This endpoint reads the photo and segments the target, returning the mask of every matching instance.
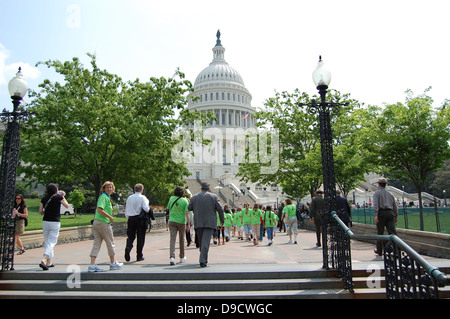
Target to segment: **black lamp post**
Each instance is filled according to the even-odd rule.
[[[320,104],[313,100],[308,106],[313,113],[318,113],[319,117],[321,153],[322,161],[323,184],[324,188],[325,210],[319,213],[321,217],[322,228],[323,256],[323,268],[328,269],[329,253],[332,253],[333,247],[330,251],[328,247],[329,243],[332,247],[336,244],[328,240],[329,225],[331,225],[331,212],[336,210],[336,201],[335,174],[334,165],[332,132],[330,116],[330,112],[343,104],[340,104],[326,101],[326,93],[331,80],[331,73],[323,67],[323,62],[321,57],[319,57],[318,67],[314,70],[312,77],[315,84],[319,92],[320,98]]]
[[[324,68],[322,60],[320,56],[317,68],[313,71],[313,80],[319,92],[321,100],[319,104],[313,100],[310,106],[311,110],[319,114],[320,136],[322,163],[323,180],[324,192],[324,196],[326,204],[326,213],[336,210],[336,205],[335,201],[336,195],[335,184],[334,160],[333,156],[332,131],[330,117],[330,110],[339,105],[335,103],[330,103],[326,101],[326,95],[329,84],[331,80],[331,73]]]
[[[5,108],[0,115],[0,119],[6,126],[3,142],[0,173],[0,254],[2,267],[0,271],[9,270],[13,270],[15,241],[15,221],[12,217],[16,180],[18,162],[19,158],[20,136],[20,122],[28,118],[28,112],[19,110],[20,104],[28,89],[27,83],[24,79],[20,68],[16,75],[9,83],[8,88],[12,99],[13,107],[13,112],[8,112]]]

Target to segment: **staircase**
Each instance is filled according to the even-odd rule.
[[[247,272],[202,272],[199,268],[194,271],[183,270],[178,272],[166,271],[145,273],[141,272],[109,271],[101,273],[89,273],[83,272],[79,274],[80,287],[70,289],[67,282],[72,285],[78,283],[74,278],[74,274],[48,271],[44,272],[17,272],[13,271],[0,273],[0,299],[31,298],[49,299],[60,298],[96,299],[94,298],[129,299],[143,298],[154,299],[168,298],[173,299],[228,298],[245,299],[312,298],[335,299],[385,299],[384,277],[369,277],[370,283],[374,278],[380,288],[367,289],[368,274],[366,270],[354,270],[354,294],[343,289],[343,282],[336,277],[336,272],[323,270]],[[440,292],[440,298],[450,298],[450,290],[448,286]],[[450,268],[444,270],[449,274]]]

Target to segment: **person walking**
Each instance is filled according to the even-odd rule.
[[[170,265],[175,265],[175,246],[177,235],[178,232],[179,239],[180,259],[180,263],[184,263],[186,260],[184,247],[185,241],[186,229],[190,230],[189,229],[189,217],[188,200],[184,197],[185,193],[185,189],[183,187],[177,186],[174,191],[173,196],[171,196],[167,205],[169,212],[169,221],[170,243],[170,248],[169,252],[170,256]]]
[[[19,248],[17,255],[22,255],[25,251],[24,247],[21,241],[20,237],[25,231],[26,223],[28,216],[28,209],[24,198],[22,194],[19,194],[15,197],[13,213],[13,218],[16,218],[15,235],[15,242]]]
[[[288,228],[289,242],[290,243],[297,244],[298,228],[297,216],[296,212],[297,210],[296,206],[292,203],[292,200],[288,198],[287,200],[286,198],[286,205],[283,210],[284,219]]]
[[[268,246],[271,246],[273,243],[274,232],[274,228],[276,227],[278,220],[278,215],[274,212],[272,210],[271,206],[267,206],[263,216],[262,219],[265,228],[267,233],[268,242]]]
[[[148,226],[145,216],[146,213],[150,213],[151,208],[149,205],[149,201],[147,197],[143,195],[144,185],[139,183],[134,186],[134,194],[128,197],[126,201],[125,214],[128,219],[127,222],[127,236],[124,259],[128,262],[130,261],[130,253],[133,247],[134,240],[137,238],[136,256],[136,261],[140,261],[144,260],[143,251],[145,240],[146,231]],[[143,210],[145,214],[141,214]]]
[[[223,225],[224,229],[224,234],[225,240],[227,243],[230,239],[232,231],[233,223],[233,216],[231,211],[230,210],[228,205],[225,205],[224,206],[224,216],[225,220]]]
[[[374,213],[374,220],[376,224],[377,230],[377,235],[383,235],[385,226],[389,235],[397,235],[396,230],[396,224],[398,220],[398,210],[394,196],[388,191],[386,189],[388,182],[386,178],[380,178],[377,183],[378,183],[378,190],[374,193],[373,197]],[[383,241],[377,241],[377,248],[374,252],[381,256],[382,254]]]
[[[58,185],[53,183],[49,183],[46,188],[47,190],[47,195],[42,198],[39,209],[39,213],[43,215],[43,220],[42,227],[44,239],[44,254],[39,266],[42,270],[47,270],[55,265],[51,264],[51,260],[54,256],[54,248],[57,243],[60,229],[60,210],[61,204],[68,209],[69,205],[65,197],[65,191],[58,191]]]
[[[314,223],[316,232],[316,238],[317,240],[316,245],[317,247],[321,247],[321,218],[320,214],[322,213],[325,208],[325,201],[323,197],[323,192],[321,189],[317,189],[315,193],[315,197],[312,199],[310,207],[310,220]]]
[[[94,217],[93,226],[92,228],[94,236],[93,246],[90,255],[91,260],[88,268],[88,272],[101,272],[104,270],[96,265],[96,259],[101,247],[102,242],[105,241],[110,261],[110,270],[117,270],[122,269],[123,263],[116,262],[115,255],[115,243],[111,224],[115,219],[112,215],[112,205],[110,200],[110,196],[115,190],[114,182],[106,181],[102,186],[102,193],[99,197],[97,203],[97,208]]]
[[[243,240],[243,233],[242,214],[242,209],[240,206],[237,210],[237,211],[234,216],[234,223],[235,223],[238,235],[238,240]]]
[[[200,247],[200,254],[199,259],[200,267],[206,267],[208,262],[208,257],[211,238],[216,227],[217,223],[216,211],[218,212],[221,223],[223,224],[224,220],[224,212],[217,196],[209,191],[210,187],[209,183],[201,183],[201,191],[192,197],[188,206],[188,210],[192,210],[194,213],[194,222],[196,234],[198,234],[198,238]]]
[[[242,224],[244,228],[244,231],[246,238],[247,241],[251,241],[252,236],[253,237],[252,233],[251,218],[251,210],[249,207],[249,203],[245,203],[247,204],[244,204],[244,209],[243,209],[241,214],[242,218]]]
[[[253,243],[254,245],[258,245],[259,241],[260,231],[261,220],[262,212],[259,208],[259,204],[255,203],[253,208],[250,212],[250,221],[252,229],[253,239]]]
[[[341,193],[338,189],[336,192],[336,210],[338,215],[341,219],[346,225],[348,227],[352,226],[351,225],[351,209],[349,204],[346,198],[342,197],[341,198]]]
[[[286,221],[284,220],[283,219],[284,214],[282,212],[285,206],[285,202],[283,200],[278,208],[277,206],[277,214],[279,218],[278,222],[277,227],[279,230],[279,232],[281,232],[283,228],[285,233],[286,231]]]

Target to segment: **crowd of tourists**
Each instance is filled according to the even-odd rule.
[[[258,204],[251,206],[247,203],[238,208],[220,204],[218,196],[210,191],[210,184],[202,183],[200,192],[191,197],[190,193],[185,193],[184,187],[176,187],[167,204],[167,229],[170,233],[169,265],[177,264],[175,253],[176,242],[178,238],[180,263],[186,262],[185,247],[194,243],[200,251],[199,262],[201,267],[207,266],[209,248],[211,244],[219,246],[224,245],[232,240],[252,242],[255,246],[262,244],[270,246],[274,243],[273,239],[277,232],[287,232],[289,239],[288,243],[297,244],[298,226],[305,218],[309,218],[316,226],[317,244],[320,248],[321,230],[319,211],[324,209],[325,205],[323,191],[318,190],[309,205],[295,205],[290,198],[281,203],[280,207],[262,206]],[[92,229],[94,237],[92,249],[89,255],[90,259],[89,272],[99,272],[104,270],[96,264],[97,256],[104,241],[110,261],[110,270],[122,269],[123,263],[117,262],[113,234],[111,224],[115,219],[110,197],[115,190],[114,183],[107,181],[102,186],[102,193],[98,199]],[[155,218],[147,197],[143,195],[144,188],[143,184],[136,184],[132,195],[126,199],[125,214],[127,218],[127,238],[124,256],[126,262],[131,260],[130,254],[136,240],[136,261],[144,260],[143,251],[147,229]],[[57,242],[60,226],[60,206],[69,207],[64,192],[59,190],[57,184],[47,184],[47,193],[41,200],[39,212],[43,217],[44,253],[39,267],[46,270],[54,266],[51,261],[54,255],[53,250]],[[16,196],[14,216],[26,220],[27,210],[21,196]],[[351,211],[346,199],[340,197],[338,192],[336,198],[337,207],[347,212],[343,222],[350,223]],[[21,226],[15,238],[21,254],[25,252],[19,238]],[[387,209],[381,205],[381,212]],[[390,233],[396,230],[388,229]]]

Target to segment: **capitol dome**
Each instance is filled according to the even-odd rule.
[[[199,74],[195,82],[194,86],[197,87],[204,83],[212,81],[224,81],[235,82],[244,86],[244,82],[241,76],[235,69],[230,66],[226,62],[222,62],[218,63],[217,61],[213,61],[212,63]]]
[[[223,113],[233,114],[233,118],[228,121],[220,121],[219,125],[253,127],[253,121],[240,121],[239,118],[243,114],[251,113],[255,111],[251,104],[252,96],[245,86],[242,76],[232,67],[226,62],[224,57],[225,49],[221,44],[220,35],[220,31],[218,31],[216,44],[213,50],[213,59],[209,66],[202,70],[198,75],[194,83],[194,92],[190,94],[190,100],[188,105],[188,109],[202,111],[212,111],[221,116],[219,113]],[[193,102],[194,96],[198,98]],[[217,110],[221,110],[218,114]]]
[[[213,49],[213,61],[199,73],[194,83],[194,91],[188,95],[188,110],[204,113],[213,113],[217,120],[211,119],[203,129],[204,138],[211,139],[212,143],[203,149],[201,144],[194,148],[194,152],[187,167],[191,174],[186,178],[205,179],[219,178],[225,174],[237,175],[239,169],[239,165],[245,153],[245,133],[247,129],[255,129],[256,121],[253,115],[256,109],[251,106],[252,96],[245,86],[242,76],[226,62],[224,57],[225,49],[221,44],[220,31],[218,31],[216,44]]]

